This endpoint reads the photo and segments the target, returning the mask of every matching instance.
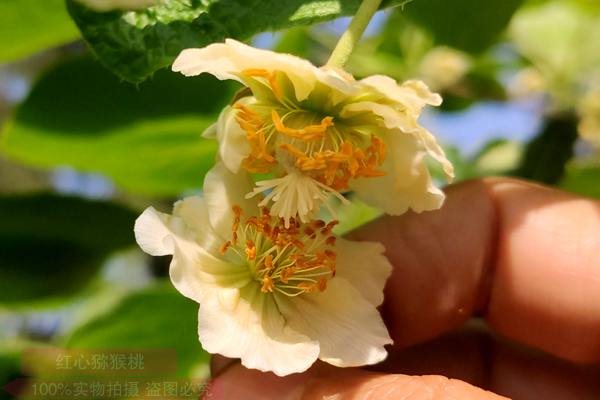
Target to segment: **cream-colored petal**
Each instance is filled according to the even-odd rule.
[[[219,145],[219,156],[222,161],[232,173],[238,173],[241,167],[242,161],[252,152],[245,132],[240,126],[236,120],[236,114],[240,111],[228,105],[222,112],[219,117],[216,128],[216,135]],[[254,97],[245,97],[236,102],[242,105],[247,105],[255,102]]]
[[[438,106],[442,103],[441,95],[431,92],[424,82],[416,80],[410,80],[405,82],[400,85],[393,79],[387,76],[381,75],[373,75],[359,81],[360,83],[376,90],[390,99],[402,105],[408,109],[414,114],[418,116],[421,112],[422,108],[427,105]]]
[[[228,39],[223,43],[215,43],[201,49],[187,49],[181,52],[172,67],[173,71],[182,73],[187,76],[194,76],[204,73],[209,73],[222,80],[230,79],[240,81],[239,74],[245,70],[256,69],[264,69],[268,71],[280,71],[286,74],[294,86],[296,96],[298,101],[306,99],[314,88],[317,80],[345,93],[353,93],[357,90],[351,82],[347,82],[337,74],[319,69],[306,60],[287,54],[282,54],[249,46],[232,39]]]
[[[217,254],[224,242],[228,240],[228,237],[223,237],[213,230],[208,215],[208,209],[204,198],[200,196],[189,196],[175,203],[174,208],[173,215],[180,218],[189,230],[195,242],[211,254]]]
[[[388,155],[381,168],[387,175],[375,178],[361,178],[350,182],[350,186],[354,190],[357,197],[369,205],[380,208],[385,212],[392,215],[399,215],[405,213],[409,208],[416,212],[420,212],[437,209],[442,206],[445,196],[443,192],[434,185],[428,169],[426,159],[427,153],[422,144],[412,134],[404,134],[398,131],[383,136],[388,148]]]
[[[217,137],[217,130],[218,124],[215,122],[205,129],[201,136],[205,139],[216,139]]]
[[[419,126],[414,115],[395,109],[389,105],[368,101],[347,104],[340,113],[341,118],[350,118],[359,114],[369,113],[373,115],[372,121],[373,125],[380,126],[390,129],[398,129],[405,133],[417,133],[419,130]]]
[[[200,306],[198,331],[200,340],[204,349],[211,353],[217,353],[230,358],[240,358],[243,366],[267,372],[271,371],[280,376],[305,371],[316,361],[319,351],[319,344],[289,327],[277,307],[272,296],[262,293],[259,286],[253,283],[241,289],[214,290],[209,296],[205,296]]]
[[[329,281],[328,287],[322,292],[310,293],[293,298],[288,298],[282,295],[277,297],[277,306],[281,311],[291,328],[318,341],[320,346],[319,359],[336,366],[349,367],[375,364],[385,359],[387,355],[384,345],[393,343],[378,311],[372,303],[366,300],[354,286],[341,277],[335,277]]]
[[[254,199],[246,199],[246,194],[252,191],[253,185],[250,175],[243,170],[235,174],[230,171],[222,162],[218,161],[215,165],[206,175],[203,188],[204,193],[204,197],[207,207],[210,224],[218,235],[224,238],[230,238],[232,233],[231,230],[234,218],[233,207],[237,206],[241,207],[246,217],[259,214],[258,202]]]
[[[212,286],[233,287],[243,286],[249,281],[248,272],[246,268],[229,263],[212,255],[201,247],[195,241],[195,233],[189,229],[180,217],[172,216],[158,212],[152,208],[148,208],[136,221],[134,230],[137,242],[144,251],[154,256],[169,255],[174,255],[170,267],[170,278],[176,288],[185,296],[199,302],[206,290]]]
[[[360,242],[352,241],[341,238],[337,238],[336,243],[336,252],[337,256],[336,265],[336,276],[345,279],[357,289],[365,299],[375,306],[379,306],[384,300],[383,291],[385,284],[391,273],[392,267],[388,260],[384,254],[385,248],[381,243],[375,242]]]
[[[425,129],[421,128],[418,133],[429,155],[434,159],[441,165],[444,172],[449,182],[452,182],[455,176],[454,173],[454,168],[451,162],[447,158],[444,151],[437,141],[435,137],[432,133]]]
[[[340,114],[343,117],[351,117],[357,114],[369,112],[375,116],[380,117],[380,121],[379,125],[391,130],[399,130],[404,133],[409,133],[413,134],[420,140],[430,156],[436,160],[442,167],[449,181],[454,178],[454,169],[451,163],[446,157],[444,151],[438,143],[434,135],[418,124],[417,119],[413,116],[397,110],[388,105],[372,102],[358,102],[356,103],[351,103],[345,107]]]

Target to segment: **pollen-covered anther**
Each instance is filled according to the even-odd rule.
[[[273,124],[278,132],[293,138],[299,139],[305,141],[314,141],[323,139],[326,133],[328,128],[334,125],[333,121],[333,117],[328,116],[322,119],[319,125],[309,125],[299,129],[290,128],[285,126],[280,116],[276,110],[272,108],[271,115]]]
[[[227,252],[229,248],[232,244],[232,242],[228,240],[224,243],[223,244],[220,249],[220,254],[223,255]]]
[[[258,77],[266,79],[270,86],[274,94],[278,99],[282,99],[283,95],[281,88],[277,79],[277,75],[276,71],[269,71],[265,69],[247,69],[243,71],[242,70],[241,75],[249,77]]]
[[[272,292],[274,291],[275,286],[272,278],[268,276],[265,276],[262,280],[262,285],[261,290],[263,293]]]
[[[231,240],[224,243],[220,250],[223,255],[230,250],[240,257],[240,262],[245,265],[260,284],[262,293],[278,292],[288,296],[296,296],[304,293],[325,290],[328,280],[335,276],[336,255],[334,250],[335,238],[331,232],[337,221],[328,223],[318,220],[303,224],[298,219],[290,218],[288,226],[283,218],[273,216],[268,208],[262,207],[259,215],[250,216],[241,221],[242,210],[238,208],[234,210],[233,234],[238,235],[241,242]]]
[[[238,103],[233,106],[239,111],[236,115],[236,120],[240,126],[246,133],[246,137],[250,146],[251,152],[242,162],[242,167],[252,173],[268,173],[277,163],[276,159],[269,149],[267,137],[265,135],[264,123],[257,113],[253,111],[247,106],[243,104]]]
[[[257,254],[257,250],[255,245],[253,241],[252,240],[248,240],[246,241],[245,252],[248,260],[251,261],[255,259]]]

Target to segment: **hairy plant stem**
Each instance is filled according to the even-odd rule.
[[[369,23],[381,4],[382,0],[363,0],[363,1],[352,20],[347,30],[343,33],[326,64],[327,66],[336,67],[343,67],[346,63]]]

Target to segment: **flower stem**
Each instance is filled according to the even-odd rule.
[[[332,53],[326,65],[334,67],[343,67],[346,63],[355,47],[376,11],[377,11],[382,1],[383,0],[363,0],[363,1],[352,20],[348,28],[342,35]]]

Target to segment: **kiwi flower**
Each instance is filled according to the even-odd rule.
[[[386,357],[385,345],[392,342],[376,307],[383,302],[383,288],[392,268],[383,254],[384,248],[380,243],[354,242],[335,237],[331,231],[336,222],[326,223],[318,219],[305,224],[292,217],[288,224],[265,208],[258,208],[259,198],[246,199],[245,194],[252,190],[253,183],[244,171],[234,174],[220,162],[205,177],[204,197],[189,197],[175,204],[173,215],[163,214],[149,207],[136,221],[135,232],[137,242],[145,252],[155,256],[174,255],[170,267],[170,277],[175,287],[184,295],[200,303],[198,336],[205,350],[240,360],[245,367],[274,372],[281,376],[306,370],[317,358],[337,366],[357,366],[377,363]]]
[[[353,190],[359,199],[390,214],[399,215],[410,209],[419,212],[440,208],[445,196],[433,183],[427,165],[428,157],[440,164],[450,180],[453,176],[453,167],[431,133],[418,124],[418,118],[425,105],[439,105],[442,97],[433,93],[421,81],[410,81],[400,84],[386,76],[374,75],[358,81],[342,70],[330,68],[317,68],[309,62],[294,56],[253,48],[229,38],[225,43],[212,44],[204,48],[184,50],[174,63],[173,70],[188,76],[209,73],[222,80],[233,79],[246,86],[223,111],[217,123],[205,132],[206,137],[216,137],[219,142],[219,156],[227,168],[235,174],[242,169],[255,176],[270,174],[268,179],[258,179],[247,197],[266,193],[259,206],[269,206],[273,214],[284,219],[287,225],[293,217],[306,224],[315,215],[330,196],[346,201],[342,194]]]

